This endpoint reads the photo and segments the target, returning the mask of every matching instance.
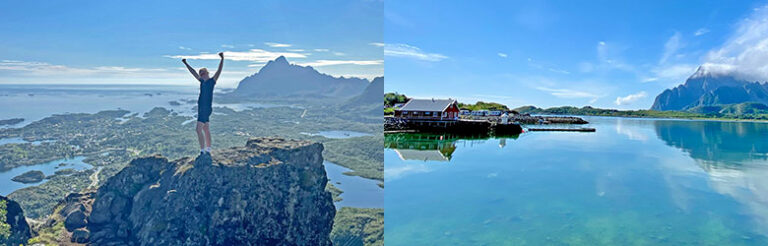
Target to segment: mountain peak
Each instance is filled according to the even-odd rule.
[[[731,76],[736,76],[734,67],[732,65],[722,64],[706,63],[699,66],[694,74],[689,77],[693,79],[698,78],[710,77]]]
[[[748,76],[738,70],[732,65],[725,64],[705,63],[698,67],[697,71],[688,78],[683,84],[671,89],[667,89],[657,96],[651,109],[656,110],[690,110],[695,109],[701,106],[719,106],[727,104],[732,104],[749,102],[768,103],[768,84],[762,84],[754,82],[750,82]]]
[[[282,56],[280,56],[273,61],[276,63],[281,63],[288,64],[288,62],[286,58],[287,57],[280,55]]]
[[[320,73],[311,66],[303,66],[289,63],[285,56],[279,56],[275,60],[271,60],[256,73],[243,79],[239,84],[233,95],[250,97],[254,96],[287,98],[288,97],[303,98],[300,100],[305,100],[309,97],[314,98],[327,98],[345,100],[357,95],[364,90],[368,83],[368,79],[354,78],[334,77],[330,75]]]

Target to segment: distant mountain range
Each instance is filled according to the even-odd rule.
[[[230,95],[241,97],[247,97],[263,99],[277,98],[281,99],[292,98],[300,98],[304,100],[319,99],[341,99],[345,100],[361,94],[366,87],[370,84],[367,79],[355,78],[335,77],[321,73],[309,66],[302,66],[289,63],[283,55],[274,60],[270,61],[255,74],[247,77],[240,81],[238,86]],[[383,95],[383,88],[381,92]]]
[[[348,100],[346,104],[351,106],[356,105],[365,105],[376,104],[377,106],[381,106],[382,102],[381,98],[383,94],[384,88],[384,77],[376,77],[363,91],[362,93]]]
[[[705,66],[701,66],[694,74],[687,79],[685,83],[672,89],[668,89],[657,96],[651,110],[666,111],[685,111],[708,114],[712,113],[729,114],[765,113],[768,108],[768,83],[764,83],[744,80],[739,78],[733,74],[718,74],[710,72]]]

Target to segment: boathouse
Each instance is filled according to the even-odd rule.
[[[459,109],[457,101],[454,99],[436,99],[411,99],[404,105],[400,108],[395,110],[395,117],[410,120],[426,120],[449,121],[456,121],[459,117]]]

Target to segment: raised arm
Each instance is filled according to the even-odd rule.
[[[218,68],[216,72],[213,77],[214,81],[218,82],[218,79],[221,73],[223,66],[224,59],[224,55],[223,52],[219,52],[218,54],[221,58]]]
[[[187,59],[182,59],[182,61],[191,74],[199,81],[200,79],[200,77],[196,70],[189,65],[186,60]]]

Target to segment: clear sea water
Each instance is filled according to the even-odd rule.
[[[385,222],[386,245],[768,245],[768,123],[585,117],[597,131],[593,133],[559,132],[529,132],[514,138],[463,139],[437,135],[427,136],[408,134],[387,137],[385,155]]]
[[[329,131],[320,131],[317,133],[313,133],[301,132],[301,134],[313,136],[317,135],[322,136],[327,138],[338,139],[357,137],[366,136],[371,136],[371,134],[367,133],[353,131],[341,130],[333,130]]]

